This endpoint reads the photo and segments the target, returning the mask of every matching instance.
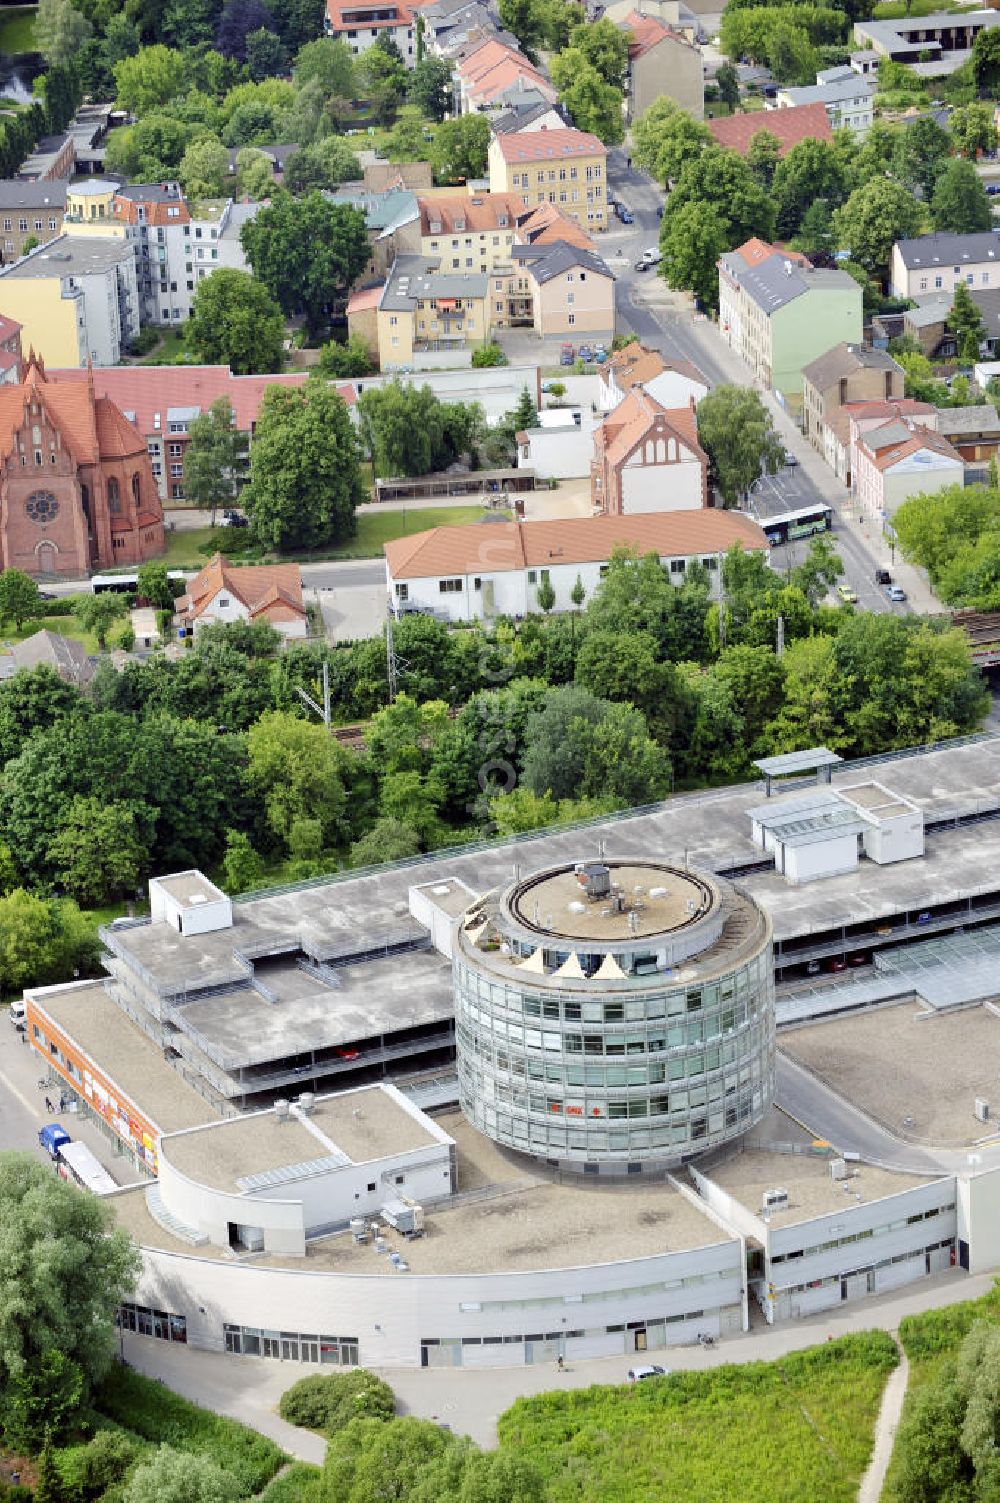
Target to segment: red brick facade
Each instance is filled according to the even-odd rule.
[[[163,513],[144,438],[109,398],[95,396],[92,379],[72,385],[48,382],[42,363],[30,355],[22,384],[0,386],[0,564],[37,576],[77,576],[114,565],[136,565],[164,551]]]

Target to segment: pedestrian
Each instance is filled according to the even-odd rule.
[[[52,1114],[53,1110],[52,1102],[48,1096],[46,1096],[45,1101],[45,1105],[47,1113]]]
[[[561,1372],[565,1371],[564,1357],[560,1354],[557,1359],[557,1370]]]
[[[632,164],[632,160],[631,156],[627,156],[627,169],[631,172]]]

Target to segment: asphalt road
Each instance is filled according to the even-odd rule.
[[[778,1052],[776,1064],[775,1104],[816,1136],[834,1143],[839,1151],[857,1152],[868,1162],[915,1173],[944,1172],[940,1162],[929,1152],[902,1142],[829,1088],[795,1062]]]

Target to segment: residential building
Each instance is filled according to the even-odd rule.
[[[452,192],[416,197],[419,220],[419,253],[426,257],[440,257],[442,270],[493,273],[496,266],[509,271],[512,267],[511,252],[516,236],[518,216],[524,214],[524,204],[519,194],[499,192],[481,193]]]
[[[804,434],[820,453],[824,450],[824,431],[827,420],[836,409],[855,402],[888,401],[904,396],[905,372],[887,352],[841,342],[802,368],[803,428]]]
[[[863,77],[877,75],[881,54],[873,49],[861,49],[851,52],[849,61],[851,69]]]
[[[96,671],[97,663],[87,653],[81,642],[43,628],[20,642],[11,642],[8,647],[10,674],[5,673],[8,663],[0,659],[0,676],[9,676],[21,670],[29,670],[42,666],[51,668],[63,681],[82,689],[89,683]]]
[[[420,253],[420,220],[417,197],[413,191],[400,187],[391,187],[380,192],[346,185],[328,197],[332,202],[349,205],[364,214],[371,252],[371,258],[363,274],[367,277],[385,276],[397,254]]]
[[[469,44],[455,60],[456,113],[502,111],[508,107],[507,93],[517,95],[529,90],[545,99],[552,105],[556,104],[557,92],[545,76],[525,58],[518,48],[492,36]]]
[[[781,157],[785,156],[794,146],[807,139],[832,140],[832,130],[826,108],[822,103],[807,103],[788,108],[761,113],[740,114],[709,120],[708,127],[716,144],[738,151],[743,156],[747,155],[753,137],[759,130],[766,130],[778,139]]]
[[[514,97],[508,105],[498,113],[491,114],[490,125],[494,135],[527,131],[564,128],[567,122],[556,108],[538,91],[527,89]]]
[[[897,19],[855,21],[854,36],[859,45],[876,54],[912,66],[919,75],[932,77],[954,71],[968,60],[977,35],[982,31],[1000,25],[1000,12],[990,9],[951,13],[935,13],[918,17],[905,15]]]
[[[775,101],[767,106],[770,110],[792,108],[820,104],[824,107],[832,130],[848,128],[856,138],[863,138],[872,125],[874,117],[874,97],[877,85],[874,79],[861,77],[848,67],[842,76],[826,82],[819,81],[815,86],[789,87],[778,89]]]
[[[1000,288],[1000,236],[991,231],[963,234],[941,232],[895,242],[890,263],[890,290],[893,297],[912,299],[937,292],[951,293],[962,282],[970,289]]]
[[[601,411],[610,412],[620,404],[628,393],[638,385],[665,408],[684,408],[693,400],[696,404],[707,394],[708,384],[694,366],[682,361],[666,361],[658,351],[647,349],[635,339],[610,356],[599,369],[599,392],[598,405]]]
[[[413,192],[429,190],[433,187],[433,168],[429,162],[421,161],[396,162],[379,160],[362,163],[363,174],[362,183],[366,193],[384,193],[391,189],[407,189]]]
[[[593,434],[601,419],[589,406],[571,406],[548,407],[538,412],[537,425],[517,433],[517,467],[531,469],[540,480],[557,480],[590,476],[593,449]]]
[[[992,402],[959,407],[936,408],[936,421],[933,426],[938,434],[947,439],[960,455],[967,467],[977,467],[984,472],[992,459],[1000,455],[1000,418]]]
[[[923,426],[934,428],[936,411],[932,404],[899,397],[893,401],[856,402],[833,408],[824,419],[822,453],[827,463],[841,482],[850,489],[852,483],[852,468],[853,458],[852,437],[893,420],[908,421],[912,419]]]
[[[527,210],[522,207],[519,212],[517,231],[518,242],[523,244],[544,245],[562,242],[577,246],[583,249],[596,252],[596,243],[575,219],[570,218],[553,204],[546,202]]]
[[[258,211],[258,204],[237,204],[232,200],[202,201],[193,215],[178,183],[122,186],[112,203],[115,222],[124,226],[126,239],[135,252],[144,322],[164,325],[181,323],[191,315],[194,294],[201,279],[223,266],[246,271],[247,264],[239,238],[240,227]]]
[[[301,149],[297,143],[278,143],[262,144],[255,142],[252,150],[261,153],[270,164],[276,180],[281,180],[287,160]],[[238,170],[237,160],[240,152],[246,148],[242,146],[228,148],[228,171],[230,176],[235,177]]]
[[[115,215],[114,202],[123,185],[116,179],[88,178],[65,185],[65,224],[67,229],[76,235],[87,232],[105,236],[124,236],[124,227]]]
[[[20,382],[22,370],[22,351],[21,336],[22,326],[15,320],[0,315],[0,384],[16,384]]]
[[[563,335],[601,337],[611,342],[615,327],[614,277],[605,262],[595,253],[564,242],[513,247],[516,280],[524,278],[530,303],[531,323],[539,337],[546,338]],[[496,324],[504,321],[500,309],[503,298],[497,294],[501,279],[493,276],[493,313]],[[516,293],[512,305],[517,308],[519,299]],[[512,316],[510,322],[522,321]]]
[[[863,327],[861,287],[845,272],[814,268],[805,258],[753,238],[737,249],[722,256],[719,262],[719,327],[727,343],[750,366],[758,380],[784,397],[797,398],[801,395],[803,367],[838,343],[861,344]]]
[[[380,363],[384,371],[411,364],[416,353],[448,351],[459,355],[489,340],[492,324],[488,276],[477,272],[446,272],[441,269],[441,257],[401,256],[396,259],[381,295],[377,316]]]
[[[343,41],[354,55],[362,55],[383,36],[395,43],[406,65],[412,68],[416,60],[414,48],[414,9],[400,0],[326,0],[324,31],[327,36]]]
[[[259,375],[235,376],[227,366],[137,366],[93,369],[90,373],[77,369],[50,369],[47,373],[50,383],[79,383],[90,380],[98,397],[113,401],[143,436],[161,501],[184,499],[183,467],[190,423],[220,398],[226,397],[232,406],[236,428],[251,441],[263,395],[272,386],[297,389],[306,382],[306,374]],[[354,394],[348,385],[337,389],[350,402]]]
[[[73,173],[75,161],[75,142],[71,133],[40,138],[33,150],[22,164],[16,176],[24,181],[68,179]]]
[[[568,128],[505,135],[492,140],[488,152],[490,189],[494,192],[519,194],[527,208],[548,202],[590,230],[604,230],[607,226],[606,166],[607,148],[595,135]]]
[[[903,421],[892,421],[864,432],[852,432],[852,486],[862,514],[872,520],[890,519],[901,504],[912,495],[930,493],[964,481],[964,465],[961,455],[945,438],[925,427]]]
[[[43,361],[31,354],[22,383],[0,385],[0,564],[34,575],[74,577],[87,574],[92,568],[139,563],[164,551],[163,515],[143,437],[112,400],[97,395],[91,379],[69,384],[47,380]]]
[[[140,322],[136,263],[131,245],[119,238],[76,237],[65,233],[10,266],[0,269],[0,314],[21,322],[24,342],[52,366],[84,365],[88,360],[97,365],[116,365],[139,332]]]
[[[450,621],[489,619],[499,615],[522,616],[537,609],[537,589],[544,580],[555,589],[555,610],[572,609],[572,591],[579,576],[590,599],[598,587],[616,547],[631,547],[641,554],[657,553],[674,583],[682,583],[689,561],[696,559],[708,567],[713,593],[717,593],[722,558],[733,545],[766,555],[769,549],[762,529],[748,517],[735,511],[711,509],[652,515],[612,515],[544,521],[439,527],[385,544],[389,606],[396,611],[417,608],[443,613]]]
[[[704,118],[704,72],[701,52],[698,47],[658,17],[633,10],[616,24],[631,34],[626,82],[626,106],[629,119],[633,120],[662,95],[672,98],[696,119]]]
[[[300,567],[294,564],[234,566],[217,552],[205,567],[188,583],[186,593],[175,601],[175,621],[192,635],[209,624],[265,621],[286,638],[302,638],[308,634],[308,619],[303,601]]]
[[[68,184],[64,181],[7,179],[0,182],[0,261],[8,263],[21,257],[26,240],[33,239],[39,243],[46,243],[61,233],[67,205]]]
[[[603,6],[599,3],[589,7],[591,20],[606,17],[619,27],[626,25],[629,15],[637,15],[643,18],[654,18],[666,25],[691,44],[703,43],[706,39],[699,17],[681,0],[612,0],[611,4]]]
[[[693,400],[686,408],[665,409],[637,385],[612,412],[606,415],[594,435],[594,450],[591,465],[591,498],[593,506],[612,516],[699,510],[708,505],[708,459],[699,442]]]
[[[920,296],[915,305],[904,310],[902,314],[902,332],[917,341],[923,353],[933,360],[949,360],[957,355],[957,341],[948,321],[953,301],[953,293],[940,292],[929,296]],[[981,314],[984,332],[979,355],[992,356],[1000,346],[1000,285],[994,288],[969,288],[970,297]]]

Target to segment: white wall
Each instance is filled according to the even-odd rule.
[[[884,820],[881,824],[867,827],[863,835],[863,843],[866,854],[878,864],[888,864],[898,861],[922,856],[924,852],[924,829],[922,812],[916,809],[896,818]]]
[[[847,835],[802,846],[782,845],[780,851],[776,849],[776,869],[782,872],[792,883],[802,883],[854,870],[858,863],[858,836],[852,831]],[[784,860],[781,864],[781,850],[784,854]]]
[[[958,1232],[960,1261],[963,1255],[967,1256],[969,1272],[976,1273],[994,1269],[1000,1259],[1000,1166],[973,1173],[963,1173],[957,1179],[958,1201]]]
[[[623,514],[701,510],[703,506],[702,468],[696,460],[681,461],[671,464],[643,464],[641,452],[636,451],[623,468],[621,484]]]
[[[706,384],[697,381],[677,371],[665,370],[644,385],[644,390],[663,406],[672,409],[687,407],[690,400],[694,400],[696,404],[707,394],[708,388]]]
[[[550,409],[539,416],[547,419],[543,426],[528,430],[525,443],[518,445],[518,468],[533,468],[541,478],[577,478],[589,475],[593,448],[593,433],[599,418],[588,409],[575,409],[580,419],[579,425],[574,420],[574,409]],[[549,420],[556,417],[562,420],[558,426]]]

